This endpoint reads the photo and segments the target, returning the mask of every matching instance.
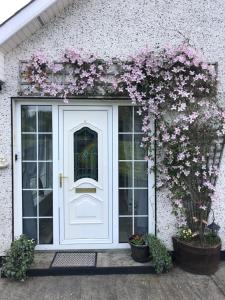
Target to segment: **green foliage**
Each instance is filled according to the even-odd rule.
[[[17,280],[24,280],[26,276],[26,272],[29,268],[33,261],[34,257],[34,255],[35,241],[30,239],[24,235],[21,235],[20,238],[19,238],[11,243],[11,247],[6,256],[4,260],[2,270],[2,274],[8,278],[14,279]]]
[[[157,273],[161,273],[165,271],[169,271],[172,267],[172,260],[170,255],[167,250],[165,246],[158,238],[151,234],[149,234],[146,238],[147,243],[149,247],[150,253],[153,263],[154,266]]]
[[[191,241],[193,237],[191,229],[185,226],[183,227],[179,230],[179,238],[185,241]]]
[[[220,243],[220,239],[216,233],[212,232],[209,232],[205,234],[204,237],[204,243],[208,245],[212,245],[210,246],[216,245]]]
[[[131,241],[129,242],[135,245],[137,245],[141,246],[139,245],[144,245],[146,244],[145,240],[143,236],[138,234],[135,234],[131,236],[129,240]]]

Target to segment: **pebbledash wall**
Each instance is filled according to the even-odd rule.
[[[61,14],[15,49],[5,56],[5,74],[6,82],[0,95],[0,154],[7,158],[10,163],[9,168],[0,170],[0,255],[4,255],[5,251],[9,248],[12,238],[12,185],[11,152],[12,148],[11,139],[11,97],[17,95],[18,87],[18,74],[19,60],[28,59],[35,51],[42,50],[51,58],[60,57],[63,50],[68,47],[83,48],[91,51],[102,57],[125,57],[136,52],[147,45],[151,49],[161,48],[169,44],[180,44],[186,36],[197,48],[202,49],[208,61],[213,62],[218,62],[219,90],[221,101],[225,100],[225,39],[224,35],[225,21],[225,0],[219,0],[150,0],[90,0],[80,1],[76,0],[73,5],[69,7]],[[171,214],[170,202],[166,191],[157,193],[157,234],[171,249],[171,237],[175,232],[175,219]],[[222,160],[221,173],[218,180],[215,207],[216,220],[221,227],[220,234],[223,241],[223,250],[225,247],[225,154]]]

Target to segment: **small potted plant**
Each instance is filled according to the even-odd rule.
[[[140,234],[133,234],[129,239],[129,243],[131,247],[131,257],[137,262],[142,262],[140,263],[148,262],[150,259],[149,248],[147,244],[144,236]]]

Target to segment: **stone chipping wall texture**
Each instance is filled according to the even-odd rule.
[[[82,48],[93,52],[102,57],[119,57],[123,58],[135,53],[142,48],[147,46],[151,49],[162,48],[169,44],[176,45],[182,42],[187,37],[192,44],[203,51],[207,60],[211,62],[218,62],[219,92],[222,101],[224,100],[225,74],[225,0],[219,0],[136,0],[86,0],[82,1],[74,0],[73,4],[21,44],[6,55],[5,60],[5,72],[6,82],[2,92],[0,92],[0,156],[2,155],[11,161],[11,96],[16,96],[18,89],[18,75],[19,59],[29,59],[33,52],[43,50],[49,58],[60,58],[62,51],[69,47]],[[4,255],[5,251],[9,248],[12,238],[12,167],[10,162],[9,168],[0,171],[0,255]],[[169,198],[165,191],[157,194],[157,231],[158,237],[162,238],[166,245],[171,248],[171,237],[175,230],[175,220],[171,213]],[[223,241],[223,250],[225,246],[225,158],[224,156],[217,187],[216,201],[214,206],[216,218],[221,227],[220,233]]]

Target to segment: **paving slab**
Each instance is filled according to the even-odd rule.
[[[216,274],[211,276],[215,283],[221,290],[224,294],[225,296],[225,262],[221,262],[220,265],[219,269],[216,273]]]
[[[215,279],[220,278],[220,274],[225,274],[225,264],[221,264],[220,269],[214,277],[210,276],[193,275],[185,272],[176,267],[169,273],[161,275],[127,275],[87,276],[69,276],[47,277],[37,277],[29,278],[24,282],[15,282],[4,279],[0,279],[0,300],[17,300],[21,299],[32,300],[106,300],[182,300],[225,300],[225,294],[222,289],[218,285]],[[224,283],[221,280],[221,283],[224,287]]]
[[[130,254],[130,250],[125,250],[121,251],[112,251],[102,252],[98,252],[97,257],[97,267],[125,267],[146,266],[150,266],[152,265],[150,262],[144,263],[135,262],[132,258]]]
[[[31,266],[31,269],[47,269],[49,268],[54,257],[55,256],[55,252],[36,252],[35,251],[34,260]]]

